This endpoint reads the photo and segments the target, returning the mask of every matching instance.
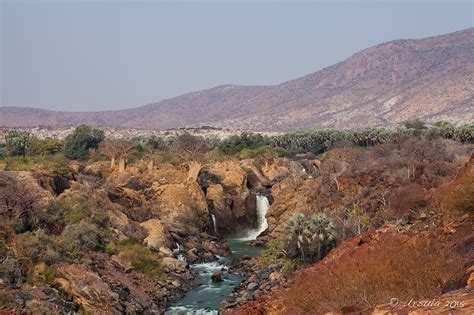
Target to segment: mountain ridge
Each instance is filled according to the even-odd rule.
[[[340,129],[369,127],[395,126],[406,120],[419,118],[428,122],[446,120],[456,123],[465,123],[474,121],[474,64],[474,27],[457,32],[420,39],[393,40],[359,51],[345,60],[304,76],[275,85],[259,86],[222,85],[208,89],[190,92],[179,96],[134,108],[96,112],[62,112],[23,107],[0,107],[0,126],[11,127],[31,127],[39,125],[60,126],[82,124],[129,128],[165,129],[205,125],[253,131],[293,131],[307,129],[333,128]]]

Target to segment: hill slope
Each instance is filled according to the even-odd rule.
[[[370,126],[392,126],[409,119],[419,118],[426,121],[448,120],[457,123],[473,122],[474,118],[474,47],[474,27],[466,30],[439,36],[414,40],[397,40],[360,51],[344,61],[303,77],[274,86],[263,86],[259,87],[227,85],[186,94],[156,103],[126,110],[95,112],[57,112],[30,108],[0,107],[0,126],[73,125],[83,123],[100,126],[133,127],[163,129],[188,126],[210,125],[229,128],[262,131],[284,131],[314,128],[358,128]]]

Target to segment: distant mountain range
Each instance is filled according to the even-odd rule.
[[[474,122],[474,27],[460,32],[421,39],[395,40],[360,51],[344,61],[297,79],[273,86],[246,86],[226,85],[186,94],[173,98],[144,106],[123,110],[96,112],[62,112],[20,107],[0,107],[0,126],[11,127],[31,127],[40,125],[61,126],[84,124],[115,127],[165,129],[206,125],[218,127],[256,131],[290,131],[308,129],[335,128],[339,129],[360,128],[371,126],[395,126],[404,121],[417,118],[429,122],[445,120],[457,123]]]

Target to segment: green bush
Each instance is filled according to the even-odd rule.
[[[84,220],[83,220],[78,223],[71,224],[66,226],[61,234],[57,239],[57,245],[59,250],[63,255],[73,259],[77,258],[82,250],[91,250],[95,251],[100,249],[103,237],[97,226]]]
[[[245,132],[239,135],[234,135],[222,141],[219,146],[219,150],[225,154],[230,155],[236,154],[236,153],[240,152],[245,149],[256,149],[259,147],[270,144],[268,137],[258,134],[254,134]]]
[[[33,155],[52,155],[61,152],[63,149],[63,142],[58,139],[52,138],[47,138],[42,140],[38,139],[34,139],[31,144],[30,154]]]
[[[119,257],[125,261],[129,263],[138,271],[150,276],[161,278],[165,277],[164,276],[161,267],[160,260],[159,256],[151,251],[146,247],[140,244],[132,242],[120,246]]]
[[[307,219],[304,214],[298,214],[290,217],[285,227],[286,234],[284,241],[284,249],[288,257],[293,260],[298,259],[305,263],[310,263],[316,260],[320,260],[328,254],[330,250],[337,245],[337,235],[335,226],[330,218],[324,213],[317,212],[312,215],[310,219]]]
[[[17,155],[25,157],[28,153],[29,147],[33,139],[32,135],[28,131],[22,130],[11,130],[5,135],[6,149],[7,153],[12,156],[17,156]]]
[[[260,266],[268,266],[279,262],[283,263],[285,272],[288,272],[296,269],[307,263],[311,263],[324,257],[328,254],[330,250],[336,247],[337,243],[337,235],[335,226],[330,218],[323,213],[314,213],[308,220],[304,214],[297,214],[289,218],[283,234],[279,237],[269,241],[266,247],[262,252],[259,259]]]
[[[358,235],[365,231],[369,228],[370,224],[370,218],[366,212],[365,208],[358,204],[354,204],[349,207],[344,209],[341,220],[342,224],[342,239],[353,236]]]
[[[283,238],[279,237],[271,240],[267,243],[266,248],[262,251],[258,261],[259,265],[263,267],[267,267],[274,264],[281,263],[283,264],[283,269],[281,270],[285,273],[289,273],[301,267],[302,266],[301,261],[297,259],[293,260],[289,258],[284,246],[284,242]]]
[[[19,252],[20,256],[25,257],[33,263],[45,262],[46,264],[51,265],[56,263],[61,260],[61,254],[58,250],[57,241],[56,237],[48,235],[42,230],[39,230],[34,233],[28,232],[22,234],[18,236],[18,242]]]
[[[44,262],[41,262],[37,264],[32,268],[31,269],[27,279],[27,282],[32,285],[36,285],[42,283],[52,284],[54,279],[55,279],[55,272],[53,268],[45,264]]]
[[[89,157],[89,151],[92,149],[98,149],[99,145],[105,138],[104,132],[102,130],[90,127],[91,126],[82,125],[77,127],[73,133],[67,136],[64,142],[64,153],[66,158],[71,159],[85,159]]]

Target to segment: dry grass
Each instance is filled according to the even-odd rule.
[[[356,252],[350,252],[348,256],[325,266],[321,264],[307,271],[297,279],[295,284],[286,296],[285,301],[295,313],[316,314],[342,309],[349,306],[358,308],[362,310],[370,308],[378,304],[387,303],[393,296],[403,300],[413,298],[428,298],[439,294],[452,283],[462,277],[464,269],[463,259],[440,244],[418,238],[413,241],[407,241],[401,237],[393,235],[391,237],[372,245],[365,244]]]

